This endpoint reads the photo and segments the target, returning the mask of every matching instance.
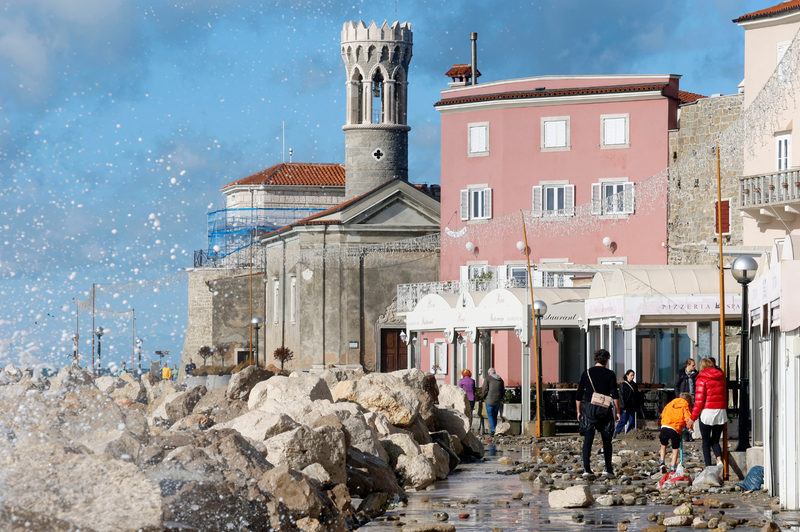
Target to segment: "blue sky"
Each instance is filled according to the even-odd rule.
[[[286,145],[300,162],[344,162],[344,71],[338,46],[344,21],[394,19],[395,1],[274,1],[260,4],[202,0],[167,5],[121,0],[6,0],[0,4],[0,306],[0,362],[27,360],[29,356],[61,365],[75,327],[73,297],[86,298],[93,283],[132,282],[171,274],[192,264],[192,251],[205,247],[205,211],[221,204],[220,186],[281,161],[281,122],[286,122]],[[412,22],[414,48],[409,77],[410,175],[412,182],[439,182],[439,117],[433,106],[448,81],[443,75],[452,64],[469,62],[469,32],[478,31],[480,81],[558,74],[681,73],[681,89],[704,94],[735,92],[743,76],[743,30],[731,22],[734,17],[778,3],[749,0],[667,0],[662,2],[574,0],[511,3],[400,1],[397,6],[399,20]],[[171,350],[170,364],[178,361],[186,325],[186,289],[174,291],[123,293],[98,298],[98,306],[117,311],[136,308],[137,335],[144,338],[146,351]],[[131,355],[130,320],[105,319],[104,361],[118,361]],[[90,338],[88,320],[81,320],[83,342]]]

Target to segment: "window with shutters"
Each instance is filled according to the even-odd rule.
[[[570,117],[543,117],[541,120],[541,139],[540,148],[542,152],[557,151],[569,151],[570,147]]]
[[[438,340],[438,339],[430,345],[430,372],[435,375],[446,375],[448,367],[447,359],[448,349],[448,344],[443,340]]]
[[[461,203],[460,208],[461,216],[461,220],[484,220],[492,218],[492,199],[491,189],[482,187],[478,188],[471,187],[461,191]]]
[[[605,149],[626,148],[630,146],[629,137],[629,114],[617,114],[615,115],[601,115],[601,148]]]
[[[597,215],[625,215],[634,213],[635,201],[635,192],[634,183],[616,179],[611,181],[592,184],[592,199],[591,206],[592,214]]]
[[[788,170],[791,166],[791,133],[776,135],[776,145],[777,167],[777,171]]]
[[[528,288],[528,271],[526,266],[508,266],[508,277],[510,281],[509,287],[514,288]]]
[[[575,203],[575,186],[567,184],[543,184],[533,187],[533,212],[535,216],[573,216]]]
[[[730,234],[730,199],[726,199],[721,201],[721,211],[722,233],[723,235]],[[719,202],[715,202],[715,233],[720,235],[720,217]]]
[[[479,123],[472,123],[468,124],[468,136],[467,140],[468,144],[468,156],[471,157],[489,156],[489,122],[481,122]]]

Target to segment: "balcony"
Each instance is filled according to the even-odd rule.
[[[742,215],[756,220],[763,223],[767,223],[779,220],[786,221],[794,221],[797,214],[800,214],[800,170],[794,169],[754,176],[740,177],[739,195]]]

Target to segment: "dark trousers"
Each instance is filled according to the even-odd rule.
[[[711,449],[713,448],[716,457],[722,458],[722,454],[720,444],[720,439],[724,425],[706,425],[698,420],[700,431],[703,441],[702,446],[705,464],[706,467],[712,465],[711,458]]]
[[[490,430],[491,435],[494,435],[496,429],[498,413],[499,413],[500,405],[494,405],[486,404],[487,416],[489,420]]]
[[[593,426],[588,428],[584,435],[583,456],[584,472],[592,472],[590,458],[591,450],[596,432],[596,428]],[[606,431],[600,431],[603,446],[603,450],[605,462],[605,467],[606,471],[611,472],[613,471],[612,459],[612,442],[611,435],[606,433]]]
[[[622,411],[620,416],[620,420],[616,427],[616,434],[621,434],[624,428],[626,433],[635,428],[635,412]],[[627,430],[625,428],[627,424]]]

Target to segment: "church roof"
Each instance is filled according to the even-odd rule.
[[[283,162],[275,165],[252,175],[238,180],[223,186],[223,190],[231,186],[274,185],[320,186],[345,186],[345,165],[333,163],[287,163]]]

